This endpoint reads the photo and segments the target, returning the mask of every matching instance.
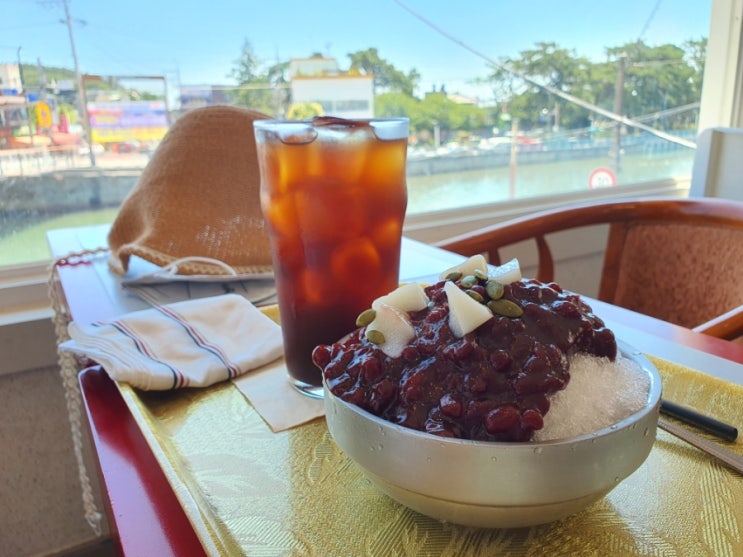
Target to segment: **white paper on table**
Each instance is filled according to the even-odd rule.
[[[302,394],[291,385],[288,378],[288,372],[283,357],[246,374],[231,381],[250,402],[268,425],[273,432],[280,432],[308,422],[325,415],[325,409],[323,400]]]

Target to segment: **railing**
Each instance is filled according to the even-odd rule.
[[[66,170],[91,168],[90,157],[86,147],[77,145],[67,146],[47,146],[0,150],[0,179],[4,178],[22,176],[34,176],[50,172]],[[100,154],[96,153],[96,168],[143,168],[149,160],[149,153],[108,153],[104,152]]]

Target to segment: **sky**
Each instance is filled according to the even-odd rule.
[[[235,85],[229,75],[248,40],[256,57],[267,65],[278,61],[308,57],[317,52],[336,58],[342,70],[349,67],[349,53],[376,47],[380,56],[405,73],[415,68],[421,77],[418,95],[445,84],[447,92],[488,97],[489,90],[473,82],[488,75],[488,61],[515,57],[538,42],[550,42],[596,61],[604,59],[604,49],[641,39],[650,46],[708,37],[711,0],[442,0],[218,0],[195,2],[184,0],[67,0],[81,73],[103,75],[164,75],[171,89],[183,85]],[[0,63],[16,63],[20,54],[22,63],[73,68],[71,41],[65,19],[64,0],[0,0]]]

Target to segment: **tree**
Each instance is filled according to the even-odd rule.
[[[407,75],[397,69],[391,64],[380,57],[376,48],[370,48],[366,50],[347,54],[351,61],[350,72],[358,72],[365,75],[373,74],[375,91],[386,92],[400,92],[412,97],[421,75],[414,69],[410,70]]]
[[[519,119],[520,125],[527,127],[542,127],[550,124],[556,127],[574,127],[578,124],[585,125],[587,116],[586,110],[574,104],[568,103],[548,91],[547,87],[580,97],[586,94],[585,88],[590,74],[591,64],[587,58],[577,56],[574,52],[561,48],[555,42],[538,42],[533,49],[522,51],[519,59],[504,59],[492,75],[492,79],[497,82],[494,87],[503,94],[509,91],[514,95],[508,100],[508,109],[511,116]],[[530,81],[523,80],[519,75],[529,76]]]
[[[295,103],[291,105],[287,111],[286,118],[296,120],[310,119],[317,116],[322,116],[324,112],[322,106],[316,102],[304,102],[302,103]]]
[[[683,47],[669,44],[651,47],[639,40],[616,48],[606,49],[609,55],[617,59],[620,55],[626,56],[623,97],[624,115],[645,120],[657,112],[663,116],[656,116],[655,127],[672,128],[684,127],[690,122],[689,113],[681,113],[671,116],[663,114],[670,109],[690,105],[698,101],[701,93],[698,87],[693,86],[696,76],[701,80],[699,70],[703,71],[703,61],[700,67],[694,68]]]
[[[241,106],[269,114],[279,115],[276,111],[277,100],[274,94],[274,88],[270,80],[268,72],[261,72],[262,63],[254,53],[251,43],[246,38],[244,42],[242,52],[227,77],[235,79],[239,88],[230,93],[230,101],[237,106]],[[280,73],[280,68],[275,67],[272,75],[275,80]]]
[[[389,92],[376,95],[374,99],[375,107],[375,116],[382,117],[404,116],[411,117],[420,101],[414,97],[400,92]]]
[[[605,61],[594,63],[583,57],[558,47],[555,43],[537,43],[535,48],[523,51],[518,59],[502,59],[490,77],[493,88],[507,105],[511,116],[519,119],[520,127],[525,129],[543,127],[556,121],[559,108],[559,126],[574,129],[586,127],[589,121],[603,118],[576,104],[562,100],[547,89],[562,91],[606,110],[614,110],[620,56],[625,60],[624,86],[622,92],[623,114],[635,118],[645,118],[669,109],[691,105],[699,99],[706,47],[706,40],[686,42],[682,48],[671,44],[651,47],[639,41],[607,49]],[[689,113],[663,118],[663,127],[682,127],[690,122]]]

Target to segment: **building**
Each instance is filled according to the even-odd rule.
[[[323,114],[346,118],[369,118],[374,116],[373,89],[373,76],[344,74],[340,75],[314,76],[299,76],[292,78],[291,83],[292,102],[296,104],[303,103],[317,103],[323,108]]]
[[[17,95],[21,94],[23,90],[23,86],[20,72],[19,65],[15,63],[0,63],[0,94],[5,95]]]
[[[293,104],[316,103],[322,107],[323,114],[346,118],[369,118],[374,116],[374,76],[340,71],[336,59],[317,56],[304,59],[294,59],[290,61],[289,73],[291,81],[291,96]]]
[[[335,58],[325,57],[318,55],[308,58],[294,58],[290,60],[289,67],[289,73],[290,77],[303,76],[338,75],[340,72],[337,62]]]
[[[181,110],[187,110],[215,105],[223,105],[229,103],[226,88],[222,87],[207,85],[185,85],[180,87],[180,102]]]

